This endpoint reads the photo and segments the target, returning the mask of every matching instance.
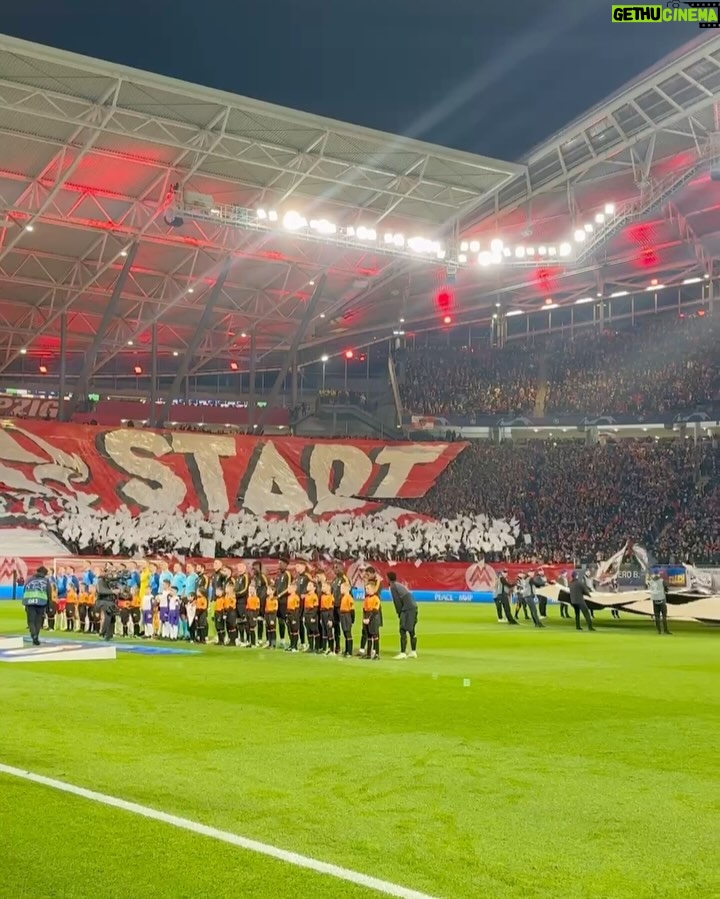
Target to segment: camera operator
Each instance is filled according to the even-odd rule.
[[[113,639],[115,628],[115,621],[117,613],[117,601],[120,594],[121,586],[111,565],[107,564],[103,570],[98,576],[95,583],[96,593],[95,607],[100,616],[100,637],[107,642]]]

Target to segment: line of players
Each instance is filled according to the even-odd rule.
[[[211,616],[217,644],[229,646],[283,648],[290,652],[306,651],[331,655],[352,656],[354,647],[355,601],[342,563],[334,564],[332,580],[322,567],[312,573],[305,562],[297,562],[291,572],[288,558],[282,558],[273,582],[265,575],[261,561],[252,562],[251,572],[242,561],[233,570],[216,559],[209,574],[203,565],[170,565],[165,562],[121,563],[127,586],[119,595],[116,635],[207,642]],[[78,576],[71,566],[60,567],[52,579],[54,599],[48,606],[46,628],[99,633],[101,617],[95,613],[94,586],[103,569],[97,565]],[[383,615],[380,599],[381,577],[369,566],[363,576],[363,624],[359,656],[378,660]]]

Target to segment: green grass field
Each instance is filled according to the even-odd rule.
[[[420,606],[420,659],[397,663],[395,625],[384,628],[381,663],[209,647],[197,656],[154,657],[119,654],[117,661],[0,666],[0,762],[66,781],[375,876],[444,899],[571,899],[720,896],[720,868],[717,857],[720,787],[717,758],[720,741],[720,631],[677,624],[672,637],[658,637],[649,621],[598,618],[599,634],[579,633],[560,621],[555,607],[545,632],[497,625],[491,606],[424,606]],[[369,890],[0,773],[0,897],[94,897],[239,897],[371,899]],[[0,633],[22,633],[20,604],[0,602]]]

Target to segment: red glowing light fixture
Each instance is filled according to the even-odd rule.
[[[365,362],[367,359],[367,355],[364,353],[362,353],[359,357],[359,361],[361,362]]]
[[[549,297],[545,299],[545,305],[549,305],[553,304],[553,299]]]
[[[347,360],[351,360],[354,358],[354,354],[353,350],[349,349],[347,350],[346,350],[344,355]]]
[[[705,315],[705,310],[703,309],[699,309],[697,312],[697,316],[700,317],[704,317]]]
[[[451,291],[445,287],[442,287],[438,292],[435,299],[438,309],[442,312],[447,312],[453,307],[453,295]]]
[[[134,367],[134,374],[138,376],[142,374],[143,371],[141,366],[137,365],[135,366]]]
[[[237,362],[235,361],[231,361],[230,364],[230,369],[235,372],[238,371],[239,366]]]

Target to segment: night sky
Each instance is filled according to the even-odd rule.
[[[505,159],[519,159],[523,154],[680,45],[701,35],[696,24],[612,24],[609,0],[551,0],[547,3],[524,0],[355,0],[128,0],[106,4],[93,0],[9,0],[4,6],[0,30],[15,36],[311,112]]]

